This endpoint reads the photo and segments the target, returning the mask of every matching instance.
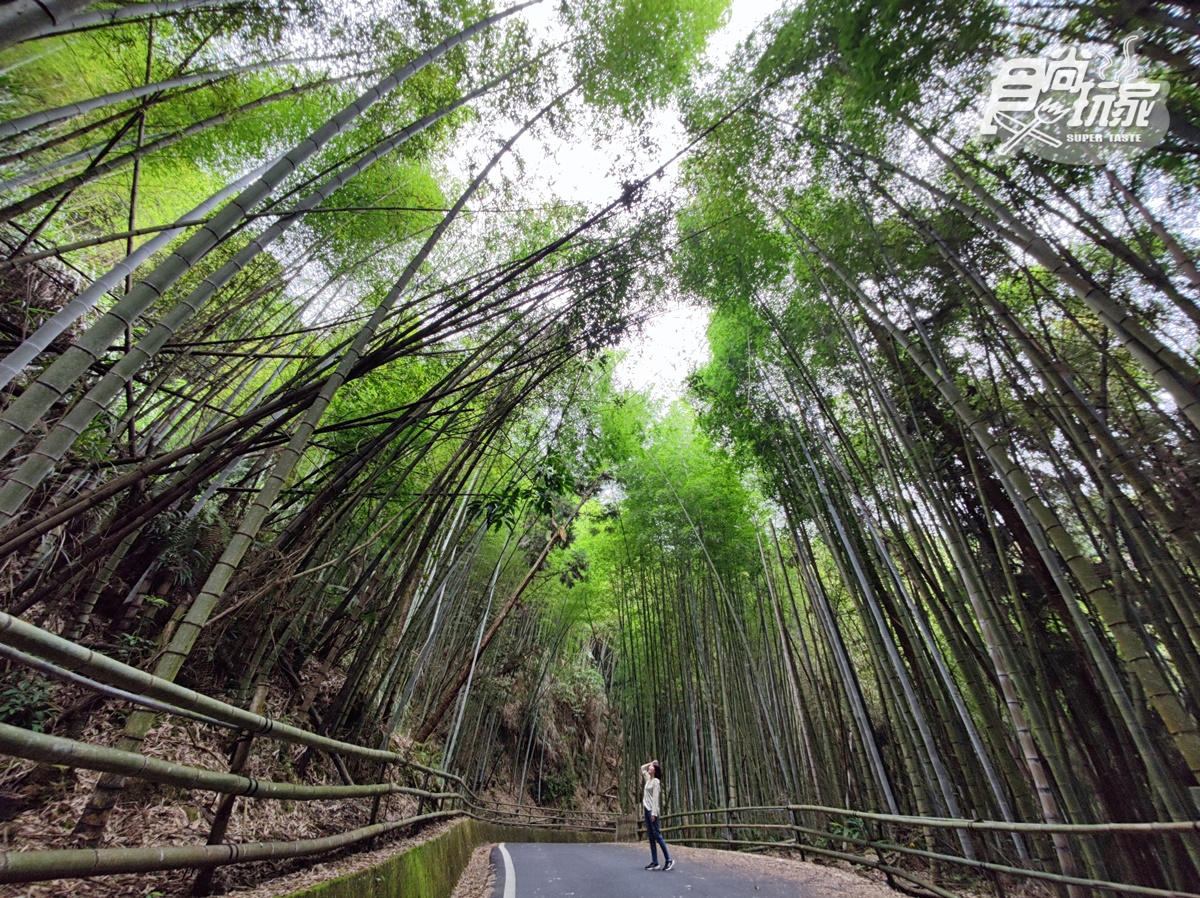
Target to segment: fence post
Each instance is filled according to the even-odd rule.
[[[801,834],[800,830],[801,822],[798,817],[799,811],[794,807],[789,807],[793,830],[793,834],[794,842],[800,855],[802,861],[806,860],[806,854],[804,850],[804,846],[801,840]]]
[[[864,819],[863,833],[867,838],[870,845],[874,850],[881,868],[885,868],[889,866],[881,845],[882,837],[882,824],[877,821],[869,821]],[[888,886],[894,890],[901,890],[889,869],[883,869]]]
[[[377,823],[383,796],[377,795],[373,798],[369,822],[372,826]],[[379,763],[376,779],[380,783],[384,782],[387,771],[387,765],[384,761]]]
[[[1006,892],[1000,875],[996,870],[987,869],[987,872],[996,890],[998,898],[1006,898]],[[983,847],[983,858],[986,863],[990,864],[993,862],[989,834],[982,831],[980,841]]]
[[[227,794],[220,797],[207,841],[207,845],[218,845],[224,840],[236,801],[237,795]],[[235,745],[229,768],[230,773],[239,774],[243,771],[249,759],[251,744],[254,737],[250,731],[242,731]],[[198,872],[192,886],[192,894],[198,896],[208,895],[211,890],[216,867],[206,867]],[[267,683],[259,683],[256,689],[248,709],[251,713],[260,714],[265,707],[268,688]]]
[[[425,795],[419,796],[418,805],[416,816],[420,816],[423,811],[425,800]],[[422,782],[421,789],[424,791],[428,791],[428,785],[430,776],[429,772],[425,772]]]

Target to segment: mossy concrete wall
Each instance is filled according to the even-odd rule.
[[[483,844],[502,842],[613,842],[615,834],[496,825],[467,819],[456,824],[438,837],[408,849],[371,868],[326,881],[291,894],[287,898],[449,898],[458,879],[467,865],[475,848]]]

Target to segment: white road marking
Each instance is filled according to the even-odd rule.
[[[504,843],[499,843],[498,848],[502,855],[504,863],[505,879],[503,898],[516,898],[515,872],[511,856],[507,850]]]

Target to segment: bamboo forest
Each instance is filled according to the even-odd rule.
[[[660,759],[666,843],[827,865],[916,896],[1194,895],[1200,884],[1200,5],[1192,0],[401,0],[3,0],[0,20],[0,896],[283,895],[462,821],[634,840],[643,811],[641,765]]]

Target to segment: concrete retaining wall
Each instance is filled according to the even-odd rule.
[[[475,848],[483,844],[499,842],[605,842],[614,840],[614,833],[596,833],[491,824],[465,818],[438,837],[397,854],[375,867],[323,882],[293,893],[287,898],[449,898],[458,879],[467,865]]]

